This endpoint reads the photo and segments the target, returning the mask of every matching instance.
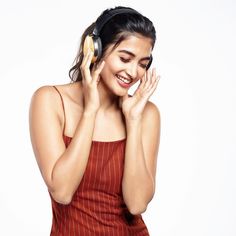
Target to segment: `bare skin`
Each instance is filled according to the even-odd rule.
[[[157,106],[148,100],[156,89],[159,79],[154,70],[146,72],[145,66],[148,62],[148,58],[151,52],[151,44],[149,39],[136,35],[122,41],[118,47],[104,58],[105,63],[101,63],[98,67],[91,72],[88,70],[92,57],[91,52],[86,55],[81,66],[83,80],[72,84],[56,85],[63,97],[66,115],[66,125],[64,135],[73,137],[67,149],[63,140],[62,133],[64,122],[64,115],[60,98],[54,88],[47,86],[39,88],[33,95],[30,108],[30,130],[32,146],[42,175],[50,193],[55,200],[63,204],[69,204],[83,176],[89,156],[92,140],[105,141],[112,141],[126,139],[125,165],[122,186],[124,200],[131,213],[136,214],[144,212],[155,191],[156,166],[160,135],[160,115]],[[116,74],[131,79],[133,84],[140,82],[139,86],[132,97],[128,96],[128,89],[122,87],[118,84]],[[112,132],[104,132],[104,130],[112,130]]]

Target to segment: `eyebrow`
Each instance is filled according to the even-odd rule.
[[[133,53],[127,50],[120,50],[117,52],[125,53],[133,57],[137,56]],[[151,57],[149,56],[147,57],[145,57],[140,60],[150,60]]]

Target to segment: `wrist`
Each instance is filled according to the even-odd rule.
[[[129,122],[138,122],[142,120],[142,115],[130,116],[132,115],[124,115],[126,121]]]
[[[86,117],[91,117],[96,116],[97,112],[97,110],[91,110],[85,109],[83,112],[83,116]]]
[[[127,127],[128,126],[137,126],[141,124],[142,118],[141,117],[137,117],[135,118],[127,118],[125,119]]]

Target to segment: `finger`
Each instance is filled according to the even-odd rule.
[[[157,69],[153,68],[152,73],[152,75],[150,79],[150,83],[148,87],[147,86],[147,90],[150,90],[154,85],[155,87],[155,83],[158,82],[157,79],[159,80],[159,77],[156,76],[156,70]]]
[[[146,73],[145,78],[146,76],[145,81],[145,83],[143,89],[147,89],[149,87],[150,83],[150,71],[149,69]]]
[[[82,76],[85,80],[85,63],[87,62],[89,55],[89,49],[86,54],[84,56],[82,62],[80,66],[81,74],[82,72]]]
[[[157,87],[157,84],[155,84],[148,92],[148,97],[151,98],[149,97],[153,94]]]
[[[145,79],[144,76],[140,79],[140,82],[136,91],[138,91],[142,89],[143,88]]]
[[[87,57],[86,58],[84,65],[84,68],[87,68],[85,69],[90,68],[91,63],[93,56],[93,52],[90,50]]]
[[[148,71],[147,70],[141,79],[140,78],[140,83],[137,89],[135,90],[134,95],[141,93],[142,93],[143,89],[144,90],[146,82],[147,82],[147,75]]]
[[[151,78],[151,84],[149,85],[154,85],[157,78],[156,73],[156,68],[153,68]]]
[[[154,67],[152,75],[152,83],[150,84],[148,89],[151,89],[152,87],[157,85],[160,79],[160,75],[157,76],[156,74],[156,70]]]
[[[151,93],[151,94],[156,90],[159,80],[160,79],[156,79],[156,80],[153,86],[150,91]],[[160,78],[159,76],[158,78]]]
[[[90,51],[91,51],[89,48],[86,54],[84,54],[83,59],[81,64],[81,68],[82,66],[83,68],[86,63],[88,59]]]
[[[138,88],[141,89],[144,87],[146,80],[146,73],[148,72],[145,72],[145,73],[142,78],[141,77],[140,83]]]
[[[153,68],[152,75],[152,77],[156,79],[157,77],[156,72],[156,68]]]
[[[134,95],[135,95],[141,92],[144,86],[145,82],[145,73],[142,78],[141,77],[140,82],[137,88],[134,93]]]
[[[86,59],[85,60],[84,66],[82,68],[82,73],[84,74],[84,78],[88,81],[91,81],[92,77],[91,79],[91,75],[90,66],[93,55],[93,52],[90,51]]]
[[[99,68],[105,66],[103,65],[105,62],[106,61],[101,61],[98,63],[94,64],[92,68],[91,73],[94,73],[95,71],[101,69]]]
[[[152,71],[149,76],[150,76],[150,80],[148,81],[150,81],[149,86],[152,86],[154,84],[156,77],[156,72],[154,67],[152,70]]]
[[[92,76],[93,81],[99,82],[100,78],[100,74],[103,68],[104,68],[105,62],[106,61],[102,61],[100,65],[93,71]]]
[[[160,75],[158,75],[154,81],[154,82],[152,86],[152,88],[151,86],[148,92],[150,94],[147,96],[151,96],[152,93],[153,95],[153,93],[157,87],[158,83],[160,79]]]

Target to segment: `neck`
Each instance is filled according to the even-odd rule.
[[[98,85],[98,89],[100,100],[100,105],[99,112],[104,113],[111,112],[109,111],[114,111],[119,109],[119,96],[113,94],[107,87],[101,79]]]

